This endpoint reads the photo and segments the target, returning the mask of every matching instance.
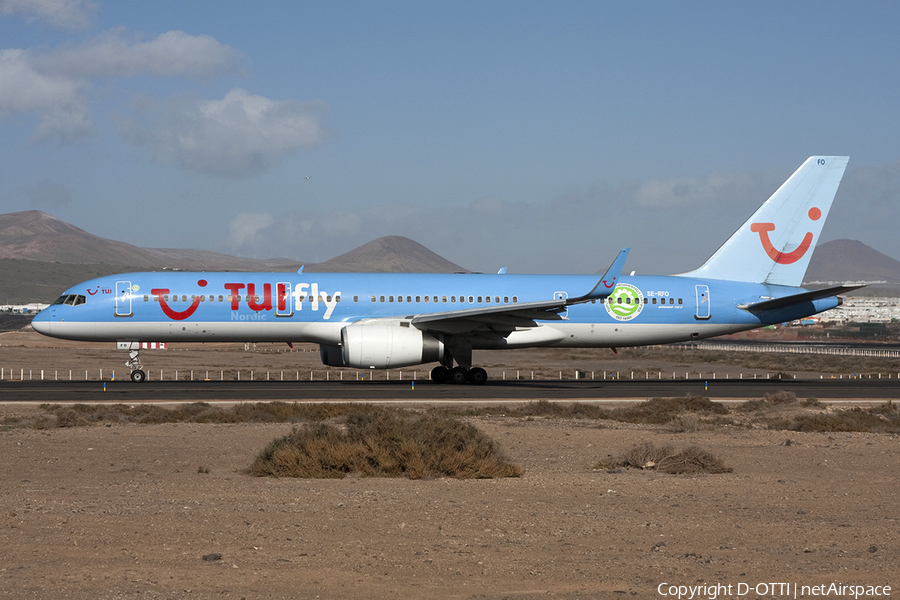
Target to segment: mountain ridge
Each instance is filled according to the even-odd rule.
[[[0,215],[0,296],[0,301],[13,302],[52,301],[60,291],[86,279],[128,271],[176,269],[180,270],[295,271],[305,263],[286,259],[257,260],[201,250],[163,248],[144,248],[94,235],[40,211],[33,210]],[[400,236],[384,236],[322,263],[306,263],[304,272],[398,272],[443,273],[468,272],[465,268],[448,261],[414,240]],[[856,240],[840,239],[819,244],[811,259],[804,284],[858,282],[885,283],[888,288],[900,286],[900,262]]]

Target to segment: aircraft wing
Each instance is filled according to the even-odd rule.
[[[510,330],[521,327],[537,327],[536,321],[547,320],[565,320],[563,314],[568,306],[604,299],[612,293],[620,276],[630,248],[624,248],[617,256],[610,266],[589,292],[580,296],[522,303],[488,306],[458,310],[419,314],[411,317],[411,324],[419,329],[451,333],[464,333],[487,326]]]

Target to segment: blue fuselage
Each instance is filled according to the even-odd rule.
[[[596,276],[443,274],[253,273],[233,272],[139,272],[94,279],[67,290],[58,302],[34,317],[33,328],[52,337],[96,341],[242,341],[305,342],[333,345],[341,343],[341,329],[349,324],[373,321],[406,324],[418,315],[429,315],[491,307],[507,307],[512,314],[518,305],[558,298],[575,298],[594,287]],[[505,318],[453,320],[427,328],[451,335],[466,335],[473,348],[506,348],[536,346],[611,347],[663,343],[709,337],[805,317],[839,305],[836,295],[753,314],[738,306],[805,292],[802,288],[675,276],[622,276],[608,298],[573,304],[557,314]]]

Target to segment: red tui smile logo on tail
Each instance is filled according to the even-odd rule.
[[[804,256],[811,245],[814,237],[810,231],[806,233],[801,243],[795,250],[786,253],[778,251],[772,244],[769,238],[768,232],[775,229],[774,223],[752,223],[750,227],[751,231],[755,233],[759,233],[762,245],[768,256],[777,263],[786,265],[791,264],[799,260]],[[816,221],[821,218],[821,212],[818,208],[814,207],[808,211],[808,215],[811,220]]]
[[[182,311],[178,311],[174,310],[169,306],[165,297],[170,292],[170,288],[155,288],[151,290],[152,294],[157,296],[159,300],[160,306],[166,316],[174,320],[184,320],[190,317],[197,309],[200,303],[200,297],[196,296],[189,307]],[[206,287],[207,281],[202,279],[198,281],[198,286],[202,287]]]

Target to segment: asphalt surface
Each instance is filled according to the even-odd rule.
[[[606,381],[490,381],[483,386],[438,384],[424,381],[353,381],[349,382],[307,381],[294,382],[280,381],[233,382],[209,381],[171,381],[136,383],[128,381],[0,381],[0,402],[38,402],[57,403],[80,402],[146,402],[253,401],[366,401],[455,402],[561,400],[588,401],[642,400],[655,397],[681,397],[688,394],[697,394],[724,401],[762,398],[766,394],[783,390],[793,392],[799,399],[880,401],[900,398],[900,379],[823,380],[744,380]]]

